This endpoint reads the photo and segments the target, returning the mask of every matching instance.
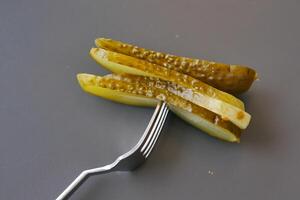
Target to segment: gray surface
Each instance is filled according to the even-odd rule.
[[[152,109],[136,108],[117,104],[88,95],[81,91],[75,79],[76,73],[83,72],[102,74],[107,73],[95,64],[87,54],[97,36],[109,37],[137,44],[141,46],[182,55],[211,59],[231,63],[240,63],[255,67],[260,74],[260,79],[244,97],[247,109],[254,116],[251,124],[245,132],[239,145],[222,142],[204,134],[172,115],[155,151],[147,163],[135,173],[114,174],[91,178],[71,199],[203,199],[207,200],[218,199],[226,200],[233,199],[295,199],[299,196],[300,162],[299,106],[300,98],[299,93],[299,37],[300,33],[299,22],[299,1],[240,1],[236,0],[224,1],[188,1],[176,0],[171,3],[159,0],[144,1],[136,0],[110,1],[112,0],[61,1],[29,0],[25,1],[9,0],[1,0],[0,5],[0,181],[0,199],[13,200],[53,199],[66,187],[81,170],[106,164],[135,144],[145,127],[152,113]],[[214,175],[208,174],[209,169]]]

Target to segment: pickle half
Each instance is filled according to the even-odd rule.
[[[184,90],[181,92],[182,90],[171,90],[169,91],[183,98],[222,116],[223,119],[230,121],[242,129],[246,128],[250,122],[251,116],[244,111],[244,104],[240,100],[233,96],[212,87],[192,77],[164,67],[122,54],[98,48],[91,48],[90,55],[100,64],[113,72],[122,74],[127,73],[144,76],[157,77],[164,80],[176,83],[180,87]]]
[[[155,106],[158,100],[163,100],[167,102],[171,110],[180,117],[197,128],[202,130],[210,135],[229,142],[240,142],[240,137],[241,129],[229,121],[223,120],[222,117],[204,108],[190,102],[180,97],[169,92],[162,86],[164,83],[157,79],[153,78],[130,75],[109,75],[101,77],[89,74],[78,74],[77,77],[79,83],[83,90],[91,94],[99,96],[116,102],[139,106]]]
[[[150,62],[164,67],[170,69],[180,72],[200,80],[216,88],[229,93],[236,94],[242,93],[248,90],[254,81],[258,77],[256,71],[248,67],[240,65],[235,65],[220,63],[199,59],[195,59],[177,56],[150,50],[138,47],[133,45],[110,39],[103,38],[99,38],[95,40],[96,47],[97,46],[104,49],[123,54]]]

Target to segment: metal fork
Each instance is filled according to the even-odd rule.
[[[82,172],[55,200],[65,200],[69,198],[79,187],[84,181],[91,176],[96,175],[118,171],[131,171],[135,169],[141,165],[147,159],[151,152],[160,134],[166,118],[169,110],[165,102],[159,102],[149,123],[144,133],[139,141],[131,150],[124,154],[120,156],[112,163],[108,165],[102,167],[91,169],[86,170]]]

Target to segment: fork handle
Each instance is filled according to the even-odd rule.
[[[56,199],[57,200],[65,200],[69,199],[72,194],[87,180],[90,176],[98,174],[102,174],[109,173],[113,171],[113,169],[111,165],[108,165],[103,167],[92,169],[86,170],[80,173],[79,175]]]

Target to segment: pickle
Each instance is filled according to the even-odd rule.
[[[142,48],[129,44],[109,39],[99,38],[95,40],[96,45],[101,48],[126,55],[144,60],[148,62],[156,64],[164,67],[170,69],[180,72],[200,80],[216,88],[229,93],[236,94],[242,93],[248,90],[253,82],[257,77],[256,71],[248,67],[239,65],[233,65],[220,63],[199,59],[195,59],[177,56],[158,52]]]
[[[169,91],[213,112],[222,116],[223,120],[229,120],[242,129],[246,128],[250,122],[251,116],[244,111],[244,104],[240,100],[233,96],[212,87],[192,77],[167,68],[125,55],[98,48],[92,48],[90,52],[91,56],[100,64],[110,70],[116,73],[128,73],[145,76],[156,77],[164,80],[173,82],[177,84],[175,90],[171,88]]]
[[[138,106],[155,106],[159,100],[163,100],[167,102],[170,109],[178,116],[197,128],[202,130],[210,135],[226,141],[235,142],[239,142],[240,140],[241,129],[229,121],[224,120],[221,116],[214,113],[206,109],[188,101],[166,90],[167,84],[174,84],[154,78],[132,75],[107,75],[102,77],[89,74],[78,74],[77,76],[79,83],[83,90],[89,93],[121,103]]]

